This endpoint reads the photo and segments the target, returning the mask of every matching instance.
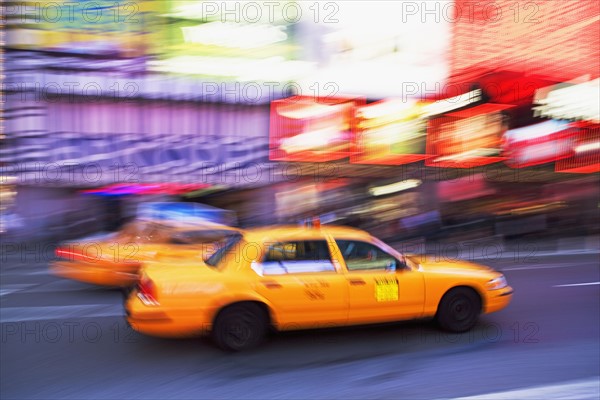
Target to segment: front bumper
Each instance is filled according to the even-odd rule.
[[[498,290],[488,291],[486,300],[484,306],[484,313],[490,313],[498,311],[506,307],[511,302],[514,291],[512,287],[508,286]]]

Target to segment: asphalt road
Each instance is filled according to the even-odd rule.
[[[545,256],[518,260],[510,257],[486,262],[504,273],[516,292],[513,303],[504,311],[484,316],[474,331],[458,335],[441,333],[429,322],[413,322],[378,326],[278,334],[262,347],[247,353],[227,354],[218,350],[207,340],[168,340],[146,337],[131,331],[124,322],[120,291],[98,288],[53,277],[47,273],[47,259],[37,256],[32,261],[32,252],[25,261],[15,257],[3,259],[0,271],[0,312],[1,334],[0,371],[0,399],[25,399],[224,398],[268,399],[345,398],[435,399],[492,394],[489,398],[558,398],[561,391],[571,398],[598,398],[600,370],[600,262],[598,254]]]

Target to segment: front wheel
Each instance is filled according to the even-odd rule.
[[[231,306],[220,312],[214,323],[212,331],[212,338],[219,347],[225,350],[232,351],[237,351],[246,350],[258,346],[262,341],[266,335],[268,329],[267,324],[267,316],[262,308],[254,304],[242,304]]]
[[[445,294],[440,302],[437,313],[436,320],[442,329],[452,332],[464,332],[469,330],[474,327],[477,322],[481,309],[481,300],[478,294],[473,290],[469,288],[454,288]]]

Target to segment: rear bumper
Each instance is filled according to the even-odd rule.
[[[487,293],[487,297],[486,301],[484,305],[484,313],[490,313],[498,311],[506,307],[511,302],[514,291],[512,287],[508,286],[504,288],[499,290],[489,291]]]
[[[152,336],[172,338],[191,337],[201,336],[210,332],[212,325],[208,319],[204,317],[206,314],[205,310],[184,308],[179,309],[168,308],[161,306],[147,306],[139,299],[135,290],[125,299],[124,305],[127,323],[135,330],[141,333]]]
[[[69,279],[92,284],[104,286],[111,286],[126,287],[134,285],[138,279],[138,275],[139,265],[101,264],[102,263],[95,264],[80,262],[58,261],[53,263],[50,268],[52,273],[58,276]]]

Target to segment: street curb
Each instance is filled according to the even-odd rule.
[[[532,240],[508,241],[500,237],[496,237],[454,242],[429,242],[424,238],[408,241],[396,242],[389,244],[394,248],[402,253],[413,254],[428,254],[446,261],[467,260],[492,260],[513,258],[517,261],[523,261],[532,260],[538,257],[600,254],[600,236],[594,235],[587,237],[579,237],[563,238],[546,241],[538,240]]]

